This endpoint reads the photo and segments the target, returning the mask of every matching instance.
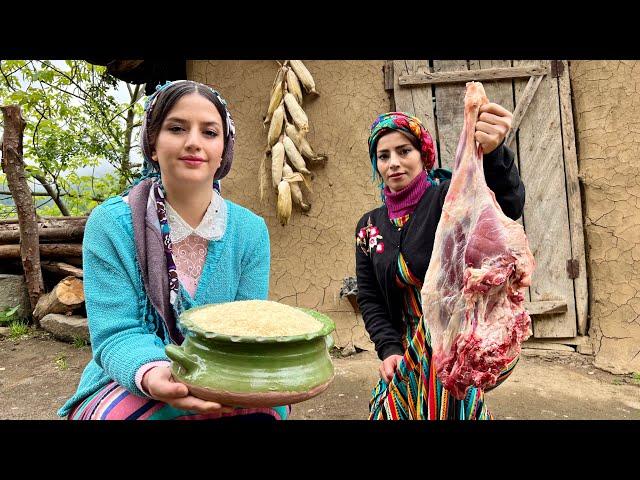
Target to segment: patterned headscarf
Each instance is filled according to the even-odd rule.
[[[182,82],[189,82],[198,85],[199,88],[208,89],[213,93],[223,108],[223,122],[225,127],[224,144],[224,150],[220,166],[216,172],[213,185],[216,190],[220,191],[220,179],[227,175],[231,167],[233,159],[235,139],[235,125],[228,109],[226,101],[223,98],[216,90],[207,85],[187,80],[178,80],[174,81],[168,81],[162,85],[158,85],[155,92],[145,100],[145,111],[140,134],[141,144],[144,160],[141,176],[136,180],[132,186],[147,178],[160,178],[159,164],[152,159],[152,150],[149,142],[148,125],[155,105],[159,96],[170,87]]]
[[[378,116],[371,126],[368,142],[370,159],[371,158],[374,178],[377,171],[377,156],[376,151],[379,138],[390,130],[394,130],[403,132],[412,136],[418,140],[422,161],[428,173],[433,169],[435,163],[436,157],[434,144],[431,136],[419,119],[402,112],[389,112]]]

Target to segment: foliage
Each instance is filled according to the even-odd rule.
[[[38,215],[60,215],[60,205],[68,206],[68,215],[85,214],[103,200],[121,192],[139,172],[130,165],[130,152],[136,146],[132,140],[135,129],[139,126],[143,108],[141,104],[144,87],[127,85],[131,101],[119,102],[115,97],[115,90],[122,82],[107,74],[105,68],[76,60],[57,61],[41,60],[1,60],[0,65],[0,104],[5,105],[16,104],[20,106],[26,123],[23,146],[26,171],[41,184],[49,184],[59,196],[55,204],[50,197],[37,197]],[[94,175],[77,175],[77,171],[88,167],[94,169],[105,162],[115,168],[114,174],[98,177]],[[0,207],[0,216],[8,213],[7,208]],[[37,184],[37,191],[43,191],[43,187]]]
[[[0,325],[4,325],[9,324],[14,321],[18,320],[17,316],[17,312],[20,306],[18,305],[14,307],[8,307],[1,311],[0,312]]]

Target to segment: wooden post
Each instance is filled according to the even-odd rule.
[[[23,134],[26,124],[22,117],[20,107],[14,105],[0,107],[4,120],[4,130],[2,148],[2,168],[7,178],[7,182],[16,206],[20,229],[20,253],[31,305],[31,311],[35,307],[44,290],[43,280],[40,262],[39,239],[35,208],[27,181],[23,161]]]

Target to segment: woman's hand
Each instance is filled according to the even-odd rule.
[[[402,355],[391,355],[384,360],[381,364],[379,368],[379,373],[381,378],[387,383],[389,383],[393,377],[398,363],[403,357]]]
[[[483,154],[488,154],[497,148],[505,138],[511,128],[512,120],[512,113],[496,103],[489,103],[480,107],[478,120],[476,124],[475,139],[482,146]]]
[[[195,411],[202,414],[211,413],[228,413],[234,409],[228,406],[224,406],[216,402],[206,401],[190,395],[187,386],[174,380],[172,376],[170,367],[154,367],[147,371],[142,380],[142,385],[145,391],[154,399],[168,404],[175,408],[184,410]]]

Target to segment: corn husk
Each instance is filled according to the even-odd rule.
[[[300,149],[300,140],[303,135],[299,132],[295,126],[287,121],[285,117],[285,132],[288,137],[292,139],[299,151]]]
[[[306,114],[300,105],[297,101],[294,95],[290,93],[286,93],[284,96],[284,101],[287,109],[294,123],[300,131],[305,132],[309,132],[309,126],[308,119]]]
[[[265,125],[270,122],[273,114],[276,109],[280,104],[282,100],[283,96],[283,91],[282,82],[278,83],[280,84],[276,84],[272,93],[266,117],[264,121]]]
[[[289,64],[308,93],[318,95],[318,93],[315,89],[315,84],[314,80],[312,76],[302,61],[298,60],[290,60]]]
[[[285,113],[284,106],[282,102],[275,110],[272,116],[268,133],[268,143],[271,148],[276,142],[277,142],[282,130]]]
[[[267,166],[270,161],[270,153],[265,152],[261,161],[259,171],[259,195],[261,204],[265,204],[266,196],[267,184],[271,175],[267,175]]]
[[[282,226],[285,226],[288,222],[290,218],[292,210],[292,205],[291,190],[289,182],[285,180],[281,180],[278,186],[277,217]]]
[[[298,151],[294,143],[288,136],[284,135],[283,138],[283,143],[287,157],[291,163],[296,169],[298,171],[305,174],[310,174],[309,170],[306,167],[305,161],[301,155]]]
[[[297,76],[292,69],[288,68],[286,75],[286,83],[288,92],[292,93],[295,97],[298,103],[301,105],[303,104],[303,96],[301,87]]]
[[[325,165],[328,158],[326,155],[320,154],[316,154],[307,140],[305,136],[298,131],[295,126],[285,121],[285,132],[288,137],[292,139],[300,154],[308,160],[306,163],[307,168]]]
[[[277,188],[282,178],[282,172],[283,166],[285,162],[285,148],[282,142],[277,142],[273,147],[271,151],[271,155],[272,165],[271,169],[272,175],[272,184],[274,188]]]
[[[298,183],[304,181],[304,177],[299,173],[294,173],[289,165],[285,164],[283,168],[283,178],[290,182],[291,193],[293,204],[297,205],[302,211],[306,212],[310,210],[311,206],[305,202],[302,193],[301,189]]]
[[[286,66],[282,66],[278,71],[278,72],[275,79],[274,80],[271,91],[271,95],[272,95],[277,85],[279,84],[281,85],[284,79],[286,72],[287,68]],[[289,62],[285,62],[285,64],[287,63]]]

